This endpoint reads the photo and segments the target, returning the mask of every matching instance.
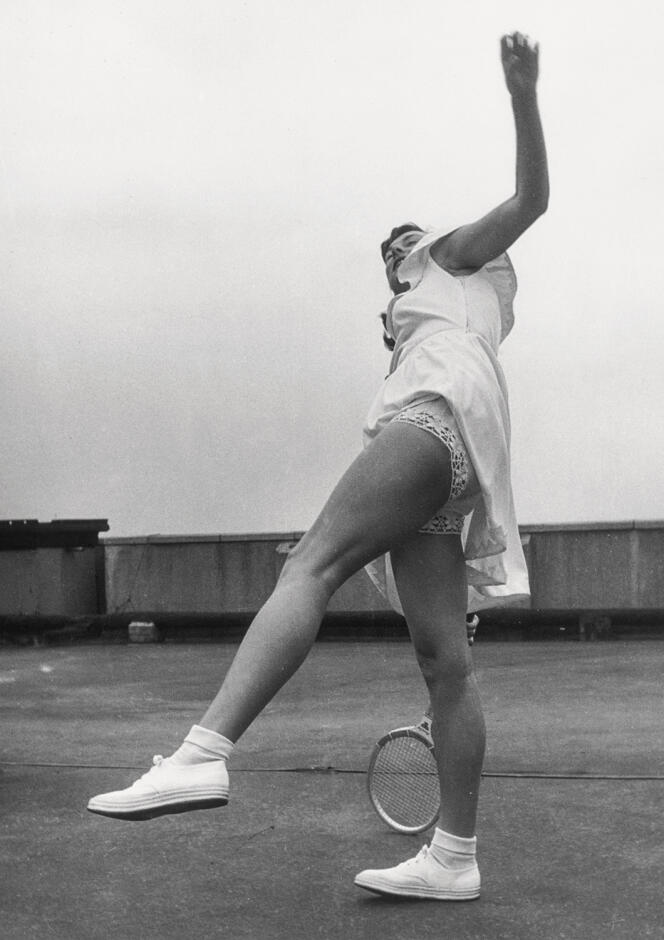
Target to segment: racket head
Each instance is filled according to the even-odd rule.
[[[396,831],[412,834],[425,831],[437,823],[440,807],[440,792],[433,743],[429,734],[430,719],[426,718],[417,726],[391,730],[377,742],[372,753],[367,774],[367,783],[370,800],[379,817]]]

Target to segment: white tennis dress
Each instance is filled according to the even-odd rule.
[[[528,575],[515,516],[510,473],[510,422],[506,381],[497,357],[500,344],[510,331],[514,321],[512,303],[516,290],[516,277],[507,254],[503,254],[472,275],[454,276],[440,268],[430,256],[430,246],[446,233],[438,231],[425,234],[402,263],[397,277],[410,285],[408,291],[393,298],[388,307],[386,329],[396,341],[389,374],[372,403],[364,430],[365,444],[408,407],[443,398],[451,410],[478,479],[481,494],[464,526],[463,539],[469,586],[468,610],[476,610],[530,596]],[[396,610],[402,613],[388,555],[367,566],[370,577]]]

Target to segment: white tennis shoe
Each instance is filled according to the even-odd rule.
[[[174,814],[199,809],[223,806],[228,802],[229,780],[225,760],[213,760],[189,764],[174,763],[171,759],[156,755],[153,760],[153,767],[128,788],[95,796],[89,802],[87,808],[90,812],[109,817],[130,820],[145,820],[167,814]]]
[[[441,900],[471,900],[480,896],[480,873],[474,858],[467,867],[453,868],[446,867],[437,860],[428,846],[424,846],[416,856],[392,868],[376,870],[366,870],[359,873],[353,882],[358,886],[378,894]]]

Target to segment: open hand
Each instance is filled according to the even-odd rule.
[[[508,90],[512,96],[533,92],[536,86],[539,68],[539,46],[523,34],[516,32],[501,37],[501,59]]]

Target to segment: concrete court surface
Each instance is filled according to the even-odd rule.
[[[475,658],[487,715],[489,743],[478,830],[483,887],[480,900],[462,903],[386,900],[354,888],[352,878],[359,869],[393,864],[414,854],[426,837],[393,833],[376,817],[366,797],[364,772],[373,743],[386,729],[418,719],[426,696],[408,643],[322,643],[240,742],[233,760],[229,806],[135,824],[104,819],[84,811],[89,795],[126,785],[147,769],[154,753],[169,754],[202,712],[235,650],[232,644],[93,645],[0,649],[0,812],[0,936],[5,940],[168,940],[326,938],[526,940],[664,937],[664,759],[663,642],[652,641],[476,643]]]

